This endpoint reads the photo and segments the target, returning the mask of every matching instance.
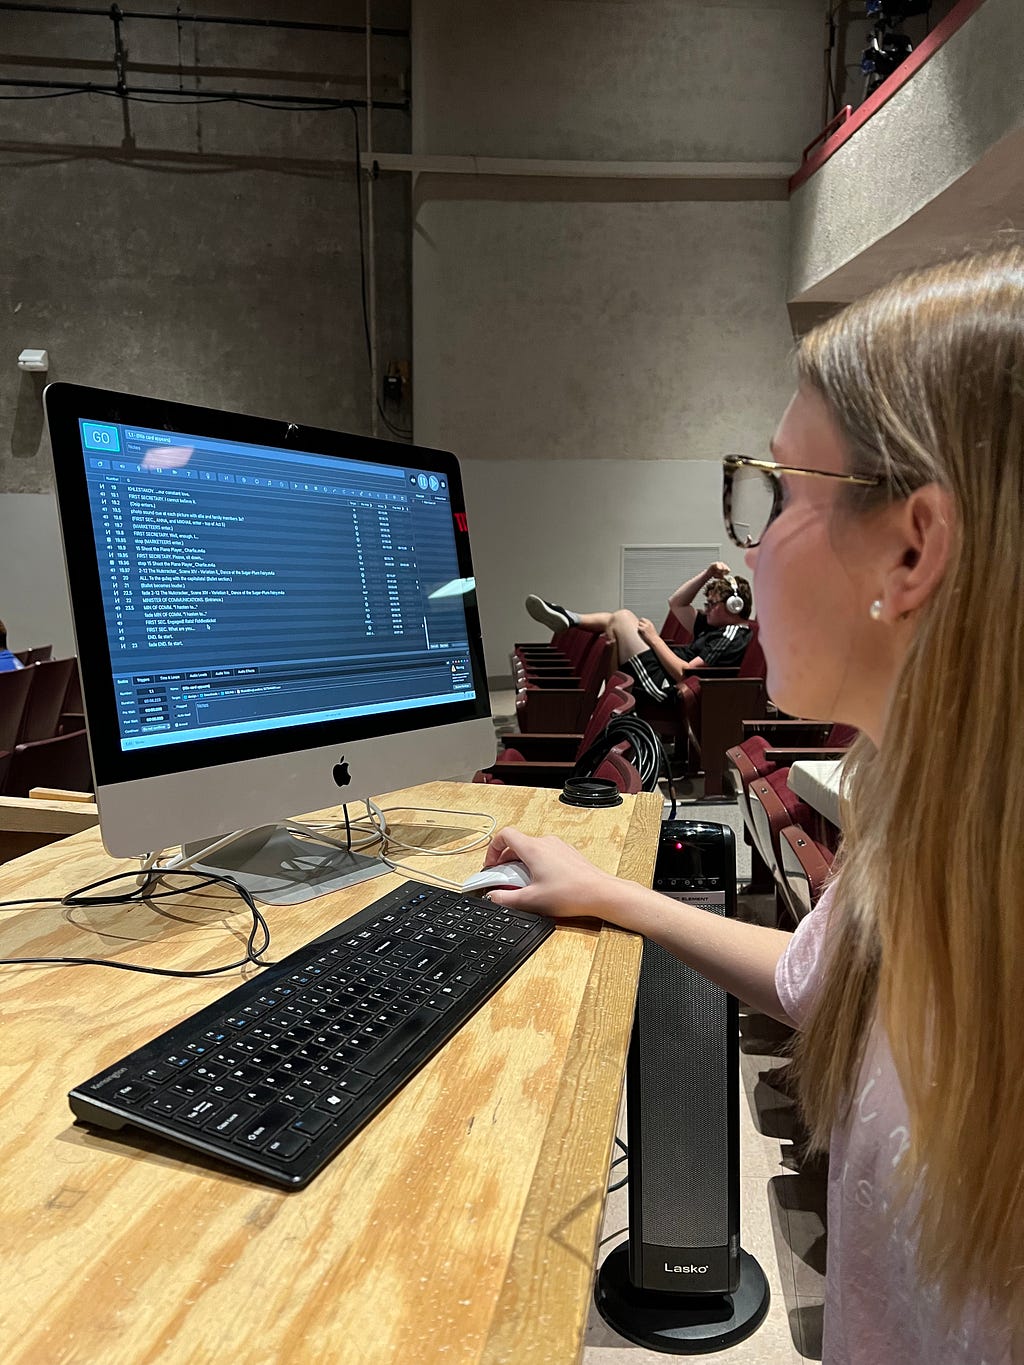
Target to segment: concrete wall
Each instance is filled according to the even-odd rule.
[[[794,194],[790,295],[801,300],[850,299],[902,266],[918,263],[949,247],[984,240],[1009,223],[1020,227],[1019,211],[1006,222],[1008,199],[1024,208],[1024,174],[1017,159],[1016,172],[1007,180],[1008,157],[994,158],[992,175],[970,177],[961,199],[952,188],[982,164],[990,150],[1024,125],[1024,27],[1019,0],[987,0],[932,58]],[[944,195],[945,207],[914,226],[913,219]],[[845,279],[844,268],[860,260],[862,265]]]
[[[8,620],[13,647],[50,640],[63,651],[71,641],[38,382],[16,370],[16,354],[26,346],[50,350],[50,377],[361,431],[370,430],[370,392],[359,288],[353,117],[349,111],[288,113],[232,104],[172,107],[77,95],[2,104],[3,213],[0,226],[0,614]],[[365,93],[362,37],[263,29],[128,21],[129,83],[359,98]],[[4,76],[113,83],[112,28],[104,18],[4,14]],[[378,181],[376,196],[379,335],[382,359],[409,357],[409,186],[403,177]],[[296,13],[278,0],[228,0],[184,11],[362,24],[364,5],[313,0]],[[377,98],[396,99],[409,61],[408,41],[374,40]],[[408,115],[376,112],[374,141],[382,149],[409,150]],[[375,24],[408,27],[408,5],[375,0]],[[168,12],[160,0],[142,0],[131,8]]]
[[[785,285],[790,221],[786,202],[752,201],[734,184],[731,199],[698,197],[685,185],[420,176],[414,198],[413,287],[416,439],[454,449],[466,462],[489,671],[504,674],[509,642],[541,633],[523,618],[522,595],[531,590],[582,606],[617,606],[619,547],[624,543],[721,540],[718,483],[704,463],[731,449],[763,449],[790,391]],[[620,4],[585,0],[523,0],[503,6],[426,0],[413,6],[414,152],[565,159],[786,162],[794,167],[819,122],[821,14],[816,0]]]

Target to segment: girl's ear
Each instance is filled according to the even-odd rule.
[[[892,552],[884,583],[885,613],[898,619],[918,609],[927,602],[944,577],[952,549],[956,518],[952,495],[938,484],[931,483],[914,490],[905,500],[893,507]]]

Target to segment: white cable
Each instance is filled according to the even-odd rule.
[[[420,808],[401,806],[380,808],[381,816],[388,811],[404,811],[417,813],[453,815],[487,819],[488,823],[486,830],[482,831],[470,842],[455,848],[429,849],[399,840],[390,834],[385,835],[387,844],[408,850],[412,850],[423,856],[450,856],[468,852],[489,842],[490,838],[497,826],[497,818],[489,816],[481,816],[481,812],[473,812],[440,808]]]
[[[405,864],[395,862],[386,856],[391,847],[422,856],[453,856],[466,853],[488,843],[497,825],[496,817],[482,815],[478,812],[441,808],[424,808],[403,806],[381,807],[371,800],[366,800],[367,815],[360,818],[372,821],[370,828],[350,819],[348,828],[369,835],[363,842],[349,846],[345,841],[331,837],[326,831],[344,828],[344,822],[307,824],[294,820],[282,821],[281,826],[290,832],[354,853],[380,842],[381,846],[380,861],[390,868],[430,877],[451,889],[462,890],[462,884],[430,873],[421,873]],[[397,811],[426,814],[462,816],[473,819],[483,818],[488,822],[487,827],[468,842],[454,848],[432,849],[397,839],[389,832],[387,813]],[[149,853],[143,861],[142,875],[150,868],[157,870],[176,870],[186,867],[250,831],[238,830],[215,840],[189,855],[182,853],[164,863],[158,863],[159,852]]]
[[[442,877],[435,873],[422,871],[409,865],[394,861],[382,856],[380,860],[388,867],[395,871],[407,872],[418,880],[426,880],[460,892],[464,890],[462,883]]]

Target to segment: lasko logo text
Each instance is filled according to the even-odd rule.
[[[685,1266],[676,1265],[671,1267],[668,1263],[664,1263],[664,1270],[668,1273],[697,1274],[703,1274],[708,1272],[710,1266],[706,1265],[699,1266],[692,1264]]]

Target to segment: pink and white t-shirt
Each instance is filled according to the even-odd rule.
[[[943,1330],[937,1308],[941,1291],[922,1284],[916,1274],[910,1208],[898,1206],[895,1169],[908,1145],[907,1110],[885,1035],[877,1024],[870,1037],[847,1127],[834,1129],[830,1144],[828,1203],[828,1237],[823,1365],[1013,1365],[1001,1333],[986,1329],[981,1313],[970,1312],[953,1333]],[[799,1025],[806,1016],[820,981],[825,936],[833,888],[828,889],[815,909],[801,922],[776,968],[776,989],[785,1011]]]

